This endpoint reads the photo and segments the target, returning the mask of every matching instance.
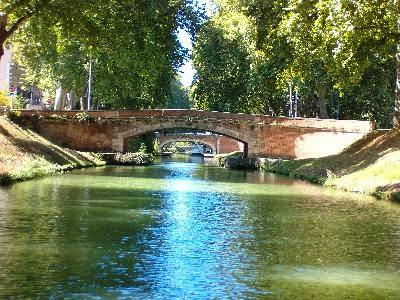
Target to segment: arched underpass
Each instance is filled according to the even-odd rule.
[[[212,150],[213,154],[228,153],[238,151],[244,151],[244,144],[241,142],[231,138],[222,135],[216,134],[209,132],[183,132],[179,133],[169,132],[164,132],[157,135],[161,148],[166,144],[176,141],[185,142],[191,142],[208,145]]]

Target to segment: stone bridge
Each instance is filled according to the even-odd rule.
[[[243,143],[245,156],[275,157],[291,159],[298,158],[320,157],[338,153],[373,129],[372,122],[363,121],[314,119],[277,117],[262,115],[255,115],[189,110],[146,110],[124,111],[31,111],[25,110],[19,112],[19,117],[13,117],[15,121],[26,125],[45,137],[59,144],[72,149],[83,151],[126,151],[128,139],[145,133],[175,129],[184,129],[206,131],[222,135]]]
[[[228,153],[236,151],[243,151],[244,145],[240,142],[234,139],[229,138],[225,136],[216,134],[188,133],[168,133],[164,134],[161,134],[157,137],[159,141],[161,149],[166,145],[170,143],[177,142],[193,142],[207,145],[213,150],[213,154]]]

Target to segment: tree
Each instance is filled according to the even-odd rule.
[[[274,115],[285,114],[286,108],[288,86],[292,85],[301,97],[301,116],[318,116],[326,119],[333,110],[331,100],[334,98],[344,106],[339,116],[346,118],[374,118],[383,124],[387,114],[389,104],[393,99],[392,83],[393,77],[393,66],[390,62],[399,50],[399,22],[400,9],[399,0],[367,1],[357,2],[345,0],[314,0],[310,1],[290,0],[281,1],[245,0],[218,0],[219,12],[210,19],[200,33],[195,54],[195,66],[198,72],[198,80],[195,84],[193,94],[198,103],[209,103],[211,98],[224,104],[234,101],[215,92],[223,89],[226,83],[217,81],[216,78],[229,78],[232,68],[215,67],[220,61],[222,66],[229,66],[229,61],[220,55],[218,46],[212,37],[218,28],[220,37],[227,36],[242,26],[246,28],[246,34],[237,36],[237,44],[230,49],[240,48],[244,56],[236,60],[245,61],[248,66],[244,77],[233,79],[242,86],[246,86],[246,92],[239,94],[244,96],[240,110],[245,111],[268,113]],[[232,22],[224,22],[224,17],[237,14],[241,16]],[[215,82],[215,89],[210,85],[200,90],[202,82]],[[397,100],[395,116],[397,120],[400,112],[400,100]],[[397,93],[399,94],[400,84],[397,83]],[[396,58],[399,66],[400,54]],[[384,77],[380,79],[375,74],[379,74]],[[376,110],[381,107],[381,114]],[[214,27],[214,32],[208,28]],[[209,52],[204,51],[208,46]]]
[[[29,20],[34,17],[45,16],[51,19],[54,23],[59,22],[67,23],[72,21],[76,22],[76,17],[84,11],[85,6],[87,6],[88,1],[71,0],[67,1],[63,0],[4,0],[0,2],[0,60],[4,52],[4,47],[6,42]]]
[[[93,105],[120,109],[135,108],[151,108],[162,107],[170,97],[170,84],[188,52],[178,43],[175,33],[178,27],[187,27],[193,32],[198,17],[187,7],[188,3],[182,0],[170,1],[166,0],[150,1],[115,1],[99,0],[94,3],[87,2],[79,7],[80,11],[55,23],[54,17],[47,14],[34,15],[14,39],[15,49],[19,57],[20,63],[27,66],[29,83],[45,88],[53,95],[57,87],[60,91],[59,95],[75,94],[77,98],[84,98],[87,93],[88,64],[92,59],[94,68],[94,83],[93,98],[97,99]]]
[[[249,112],[250,108],[247,102],[247,84],[250,68],[250,63],[248,49],[246,42],[249,38],[247,19],[244,15],[239,12],[227,10],[221,12],[206,22],[198,34],[195,46],[193,52],[193,63],[197,72],[192,89],[192,96],[196,108],[208,110],[239,112]]]
[[[168,99],[166,107],[170,109],[189,109],[190,107],[189,96],[189,92],[187,87],[183,86],[179,79],[180,78],[176,78],[172,80],[171,85],[171,92],[170,99]]]
[[[253,29],[253,47],[248,49],[251,59],[251,69],[247,88],[250,106],[253,108],[252,112],[274,115],[284,115],[286,110],[288,81],[282,76],[289,67],[289,64],[292,58],[292,47],[287,41],[286,37],[280,34],[279,27],[285,12],[286,1],[241,0],[240,3],[244,13],[251,22],[250,25]]]
[[[394,117],[394,125],[396,128],[400,128],[400,39],[398,36],[397,41],[397,47],[396,60],[397,64],[396,81],[396,97]],[[398,14],[397,25],[397,32],[400,36],[400,14]],[[396,3],[397,7],[400,7],[400,0],[398,0],[394,3]]]
[[[400,2],[396,0],[370,1],[356,2],[342,0],[338,3],[333,1],[325,1],[329,10],[329,14],[326,19],[328,29],[325,33],[325,39],[330,39],[335,41],[335,46],[332,53],[334,61],[330,71],[336,82],[336,87],[343,91],[350,90],[359,84],[369,67],[378,63],[383,65],[389,60],[393,61],[396,56],[396,45],[399,50],[400,37],[399,28]],[[395,113],[394,115],[395,123],[399,124],[399,97],[397,97]],[[394,73],[389,73],[385,75],[391,79]],[[399,67],[397,67],[397,73],[399,73]]]

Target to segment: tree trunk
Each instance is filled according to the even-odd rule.
[[[327,100],[325,97],[325,93],[323,92],[319,92],[317,95],[318,106],[319,110],[319,118],[323,119],[327,119],[329,118],[327,110]]]
[[[85,95],[81,96],[80,99],[80,109],[83,110],[87,110],[87,97],[88,83],[86,83],[84,90]]]
[[[395,103],[394,118],[393,123],[395,128],[400,129],[400,41],[398,41],[397,46],[397,51],[396,55],[397,67],[396,88],[396,96]],[[398,31],[400,35],[400,18],[399,16],[398,23]],[[399,5],[400,5],[400,1],[397,1]]]
[[[397,70],[396,89],[395,109],[394,111],[394,127],[400,129],[400,47],[397,48],[399,48],[398,52],[396,56],[397,62]]]
[[[67,103],[66,107],[68,110],[72,110],[76,109],[78,102],[77,104],[77,99],[79,98],[75,97],[75,96],[72,90],[70,90],[67,94]]]
[[[7,37],[7,32],[6,28],[7,24],[7,17],[5,16],[0,16],[0,61],[4,53],[4,48]]]
[[[63,110],[65,106],[65,100],[67,92],[67,90],[62,87],[60,87],[56,90],[56,94],[55,101],[54,110]]]
[[[4,44],[1,40],[0,38],[0,61],[5,52],[4,49]]]
[[[80,108],[81,110],[85,110],[89,109],[87,107],[87,97],[86,95],[81,97],[80,98]]]
[[[76,96],[73,92],[72,90],[70,93],[71,106],[71,110],[73,110],[77,109],[79,102],[79,98],[77,97]]]

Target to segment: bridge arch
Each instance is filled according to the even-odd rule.
[[[213,154],[217,154],[217,149],[216,145],[200,139],[196,139],[192,138],[184,139],[180,138],[176,139],[171,138],[164,141],[160,144],[160,147],[161,149],[168,144],[176,142],[192,142],[206,145],[212,149]]]
[[[190,131],[206,131],[211,133],[216,134],[222,135],[235,140],[243,144],[243,156],[246,157],[248,156],[249,143],[248,138],[250,138],[239,130],[237,131],[221,126],[217,128],[211,125],[206,122],[195,122],[197,123],[189,126],[186,122],[183,124],[171,124],[168,122],[163,123],[144,125],[139,127],[135,127],[129,128],[123,131],[118,133],[113,139],[112,143],[114,151],[124,152],[127,150],[128,140],[135,137],[149,133],[153,132],[157,132],[167,130],[177,130],[182,129]]]

